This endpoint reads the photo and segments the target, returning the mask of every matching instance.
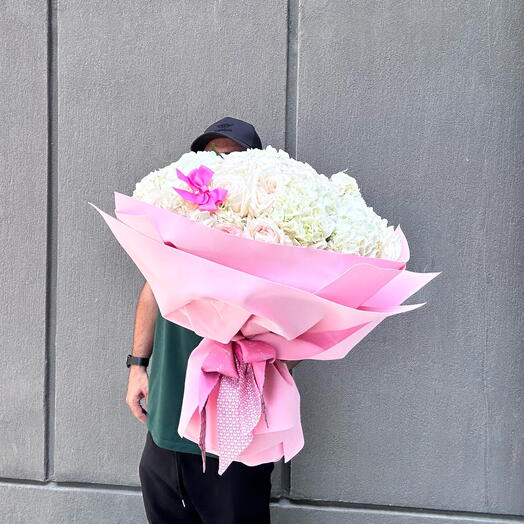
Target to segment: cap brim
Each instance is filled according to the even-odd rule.
[[[206,146],[212,139],[217,138],[229,138],[243,147],[248,148],[252,147],[244,143],[225,134],[214,132],[209,132],[201,135],[194,140],[191,145],[191,151],[195,152],[204,150]]]

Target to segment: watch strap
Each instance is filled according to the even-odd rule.
[[[128,368],[132,365],[138,365],[147,368],[147,367],[149,363],[149,358],[147,357],[137,357],[130,354],[127,354],[126,364]]]

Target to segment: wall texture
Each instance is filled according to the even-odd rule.
[[[8,0],[2,5],[0,74],[0,234],[3,283],[0,334],[4,371],[0,385],[0,523],[145,523],[137,468],[147,430],[131,414],[125,402],[128,374],[123,362],[130,349],[135,303],[144,280],[87,201],[111,213],[114,191],[130,194],[140,177],[175,160],[208,124],[228,114],[255,123],[265,145],[281,147],[327,174],[348,167],[376,212],[402,227],[412,247],[408,269],[443,273],[408,302],[428,304],[413,312],[384,321],[341,362],[303,361],[293,372],[301,393],[305,447],[289,464],[279,463],[273,476],[272,518],[275,523],[423,523],[524,521],[524,364],[522,299],[523,215],[523,96],[524,4],[521,0],[340,0],[152,1]]]

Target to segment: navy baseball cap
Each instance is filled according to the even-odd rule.
[[[229,138],[246,148],[255,149],[263,149],[260,138],[256,131],[254,126],[244,121],[231,117],[224,117],[211,125],[199,136],[191,144],[192,152],[203,151],[208,143],[213,139],[222,137]]]

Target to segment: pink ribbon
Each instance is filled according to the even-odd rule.
[[[208,184],[212,176],[213,171],[203,164],[197,168],[191,170],[187,176],[176,167],[177,177],[186,182],[193,191],[197,193],[193,193],[171,186],[183,199],[197,203],[201,210],[208,210],[212,211],[217,209],[217,204],[223,201],[227,193],[227,189],[223,188],[216,188],[212,190],[208,189]]]
[[[206,434],[206,403],[211,392],[218,383],[217,409],[217,430],[219,463],[218,474],[222,474],[230,464],[253,440],[253,431],[263,413],[268,428],[263,392],[266,365],[275,361],[276,351],[273,346],[263,341],[247,339],[237,334],[228,345],[215,341],[209,353],[201,365],[201,373],[199,393],[200,429],[199,445],[201,452],[204,473],[206,464],[205,446]]]

